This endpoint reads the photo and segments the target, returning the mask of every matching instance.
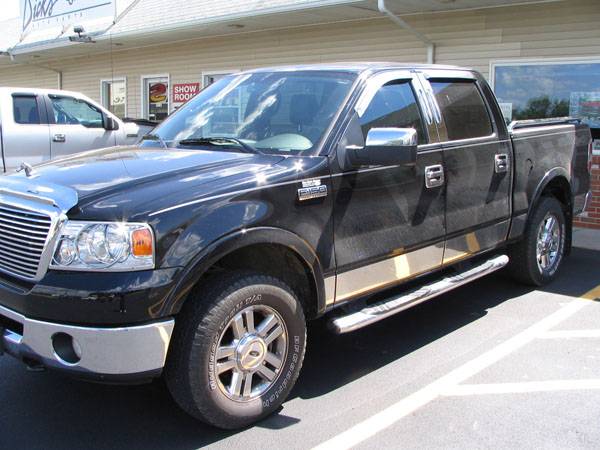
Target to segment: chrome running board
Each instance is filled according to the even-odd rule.
[[[402,311],[474,280],[496,271],[507,265],[509,258],[505,255],[500,255],[470,269],[453,276],[447,277],[428,285],[422,286],[399,296],[383,300],[362,309],[334,319],[329,323],[336,334],[351,332],[364,327]]]

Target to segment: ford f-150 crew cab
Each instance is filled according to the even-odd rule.
[[[4,351],[35,367],[59,369],[85,379],[138,382],[163,375],[174,399],[187,413],[221,428],[246,426],[277,410],[298,378],[306,347],[306,321],[328,314],[333,334],[350,332],[506,266],[521,282],[539,286],[552,280],[570,249],[572,218],[584,209],[589,187],[590,128],[572,119],[514,122],[507,127],[488,83],[473,70],[440,66],[358,63],[274,68],[237,73],[217,81],[179,109],[136,146],[89,151],[0,177],[0,340]]]
[[[1,87],[0,92],[0,145],[2,168],[6,171],[17,167],[24,162],[30,165],[65,156],[82,151],[119,145],[133,144],[154,127],[151,122],[122,120],[81,93],[59,90]]]

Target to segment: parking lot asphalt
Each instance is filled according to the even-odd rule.
[[[566,261],[558,280],[544,288],[534,289],[518,285],[500,274],[489,276],[360,331],[340,336],[332,335],[321,320],[310,325],[307,355],[299,382],[279,413],[246,430],[227,433],[198,423],[176,408],[161,382],[139,386],[112,386],[84,383],[51,372],[37,373],[27,372],[22,364],[8,357],[0,358],[0,448],[55,449],[77,448],[146,449],[193,449],[207,446],[232,449],[337,448],[600,448],[600,302],[593,300],[600,295],[600,251],[576,248]]]

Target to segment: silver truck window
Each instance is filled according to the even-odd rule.
[[[487,107],[475,81],[471,80],[430,80],[436,99],[441,111],[447,130],[449,140],[457,140],[490,136],[494,131]]]
[[[37,100],[36,96],[14,95],[13,98],[13,114],[15,123],[22,124],[40,124],[40,117]]]
[[[418,134],[419,144],[423,144],[427,142],[427,138],[424,130],[423,123],[416,98],[409,80],[391,82],[381,87],[376,93],[360,118],[360,123],[364,137],[366,138],[368,132],[371,128],[380,127],[414,128]]]
[[[102,112],[92,105],[82,100],[70,97],[56,96],[50,96],[53,109],[55,124],[82,125],[89,128],[103,128]]]

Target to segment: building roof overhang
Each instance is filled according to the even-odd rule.
[[[38,42],[21,42],[0,53],[0,66],[17,63],[41,63],[76,57],[162,44],[166,42],[176,42],[195,39],[234,35],[244,33],[272,30],[355,20],[384,17],[377,8],[377,0],[339,0],[297,1],[284,5],[256,10],[240,11],[234,14],[223,14],[174,22],[164,21],[160,24],[139,22],[140,17],[153,17],[152,11],[142,11],[146,0],[138,0],[117,23],[108,23],[99,31],[90,34],[95,43],[74,43],[69,40],[72,30],[63,32],[61,36]],[[442,12],[563,1],[561,0],[386,0],[387,7],[395,14],[401,16],[437,12]],[[132,23],[129,17],[137,17],[137,23]]]

